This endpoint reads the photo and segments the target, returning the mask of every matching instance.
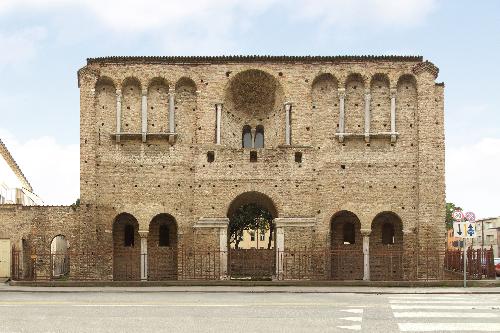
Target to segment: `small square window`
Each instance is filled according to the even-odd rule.
[[[302,152],[295,152],[295,162],[298,163],[302,163]]]
[[[214,151],[208,151],[207,154],[207,162],[211,163],[214,162],[215,158],[215,156]]]
[[[257,151],[250,151],[250,162],[257,162]]]

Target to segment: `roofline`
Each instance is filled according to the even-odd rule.
[[[364,55],[356,56],[348,55],[326,56],[281,56],[259,55],[231,55],[229,56],[111,56],[105,57],[87,58],[87,65],[99,63],[110,63],[114,64],[119,63],[170,63],[174,64],[197,63],[218,63],[235,62],[239,63],[248,62],[260,62],[264,61],[279,62],[338,62],[361,61],[381,61],[404,62],[423,62],[423,56],[419,56],[373,55]]]
[[[32,187],[18,165],[1,139],[0,140],[0,154],[5,160],[15,174],[23,184],[24,188],[32,193],[33,191]]]

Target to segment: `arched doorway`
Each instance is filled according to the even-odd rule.
[[[177,224],[175,218],[168,214],[159,214],[153,218],[149,225],[148,244],[148,279],[156,281],[161,280],[173,280],[177,279],[177,246],[178,242],[177,237]]]
[[[241,194],[234,199],[229,207],[227,215],[229,219],[228,236],[229,262],[229,274],[231,278],[252,279],[271,279],[275,274],[276,260],[275,249],[275,228],[273,220],[277,217],[277,210],[272,200],[264,194],[252,191]]]
[[[361,280],[363,277],[363,251],[360,220],[353,212],[343,210],[332,216],[330,227],[331,233],[331,279],[338,280]]]
[[[52,239],[51,244],[51,272],[52,278],[60,278],[64,277],[68,275],[70,270],[69,261],[69,253],[68,255],[69,244],[64,235],[57,235]]]
[[[139,228],[138,221],[131,214],[123,213],[116,217],[113,226],[113,278],[115,281],[136,280],[140,280],[140,237],[138,232]]]
[[[392,212],[382,212],[375,217],[372,223],[372,228],[370,236],[370,280],[401,280],[403,276],[403,239],[402,222],[398,215]]]

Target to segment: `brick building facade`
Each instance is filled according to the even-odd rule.
[[[387,267],[382,258],[389,252],[399,254],[401,268],[391,268],[391,279],[417,279],[422,249],[445,250],[444,125],[443,84],[435,82],[438,68],[419,57],[403,56],[292,57],[236,56],[232,57],[112,57],[88,59],[86,66],[79,70],[80,104],[81,205],[77,207],[37,207],[5,206],[0,208],[0,221],[7,226],[0,231],[0,238],[7,235],[26,256],[50,251],[51,238],[63,234],[71,245],[70,278],[122,279],[189,279],[195,273],[217,279],[229,276],[227,230],[230,212],[242,204],[259,203],[273,214],[275,230],[274,249],[276,256],[274,277],[283,278],[295,267],[300,253],[307,253],[308,273],[297,278],[311,278],[318,269],[325,279],[383,279]],[[206,252],[201,267],[196,258],[196,251]],[[36,268],[43,273],[43,260]],[[325,250],[332,256],[320,255]]]

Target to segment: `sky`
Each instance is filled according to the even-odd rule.
[[[421,55],[441,68],[437,82],[445,82],[446,174],[446,199],[481,217],[500,216],[500,1],[430,0],[209,0],[0,0],[0,137],[8,147],[37,193],[48,204],[72,204],[79,196],[79,94],[76,71],[85,65],[86,58],[117,55],[229,55],[234,54],[289,55]]]

